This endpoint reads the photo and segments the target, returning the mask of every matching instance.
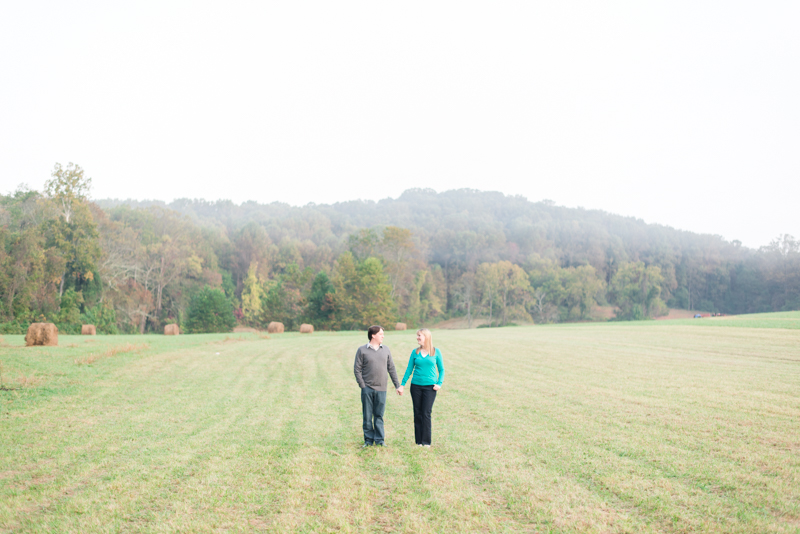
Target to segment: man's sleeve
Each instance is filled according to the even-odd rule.
[[[360,346],[356,353],[354,364],[354,374],[357,382],[360,388],[362,389],[366,387],[362,374],[363,362],[363,357]]]
[[[389,352],[387,362],[387,369],[393,383],[396,389],[400,387],[400,384],[397,375],[394,363],[390,351]]]

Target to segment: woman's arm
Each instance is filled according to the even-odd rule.
[[[405,373],[401,382],[401,387],[404,386],[407,381],[411,375],[412,371],[413,371],[414,363],[415,351],[412,351],[406,368]]]
[[[441,387],[442,385],[445,373],[442,356],[438,348],[436,350],[436,364],[438,372],[438,380],[436,384],[437,386]]]

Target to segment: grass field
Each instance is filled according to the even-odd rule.
[[[747,328],[769,328],[800,329],[800,312],[778,312],[774,313],[754,314],[747,315],[712,317],[706,317],[699,319],[684,319],[673,322],[676,323],[709,326]]]
[[[60,336],[60,347],[22,348],[22,336],[5,336],[0,351],[3,377],[0,412],[0,532],[705,532],[800,533],[800,329],[763,327],[800,320],[800,313],[781,318],[730,319],[722,329],[712,320],[563,325],[434,332],[434,340],[443,352],[447,375],[434,408],[433,448],[414,446],[411,399],[390,394],[386,414],[387,448],[361,449],[360,401],[352,370],[355,348],[366,340],[364,333],[281,334],[264,339],[255,334],[105,337]],[[414,332],[389,332],[386,339],[402,373],[414,341]]]

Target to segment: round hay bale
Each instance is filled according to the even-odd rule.
[[[25,338],[26,346],[58,346],[58,330],[55,324],[51,323],[32,323],[29,327]]]
[[[81,330],[81,335],[96,335],[96,329],[95,325],[82,325]]]
[[[176,324],[169,324],[164,326],[164,335],[178,335],[180,334],[180,330],[178,325]]]
[[[301,324],[300,329],[300,333],[309,333],[309,334],[314,332],[314,328],[313,325],[309,324]]]
[[[283,333],[284,331],[284,324],[280,322],[273,321],[268,324],[267,332],[270,333]]]
[[[407,330],[407,326],[406,323],[397,322],[395,326],[395,330]]]

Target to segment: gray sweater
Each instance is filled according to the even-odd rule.
[[[360,388],[369,387],[377,391],[387,391],[387,370],[395,387],[395,389],[400,387],[398,378],[392,358],[390,349],[382,344],[378,350],[372,348],[368,344],[359,347],[356,353],[354,365],[354,374]]]

